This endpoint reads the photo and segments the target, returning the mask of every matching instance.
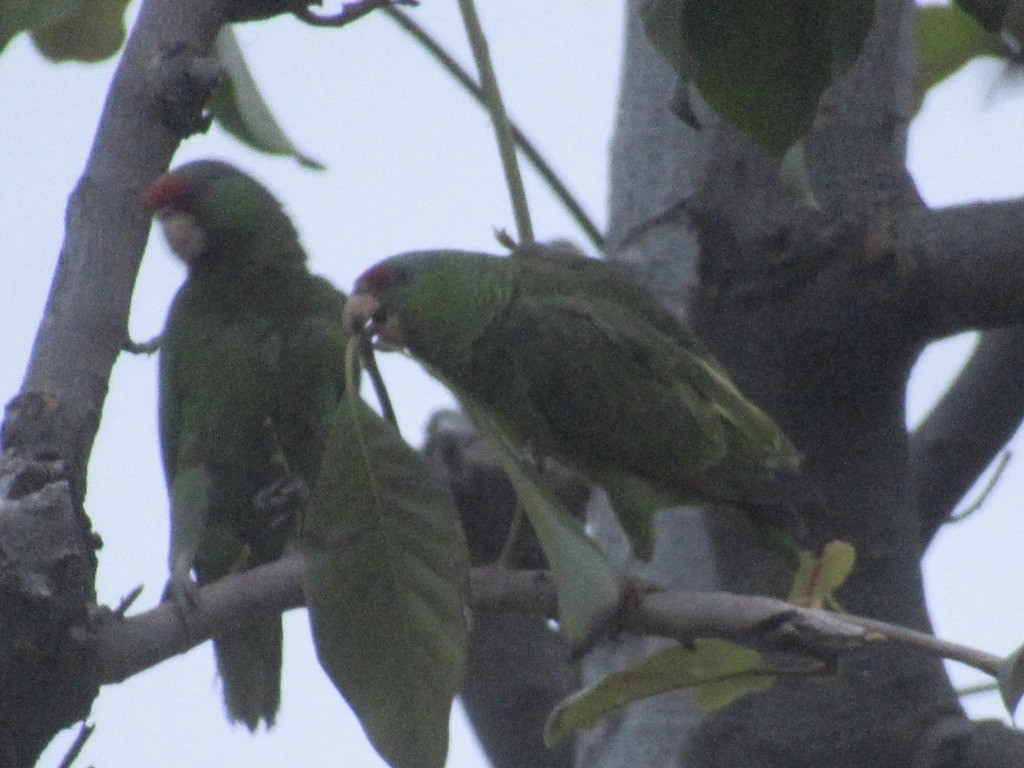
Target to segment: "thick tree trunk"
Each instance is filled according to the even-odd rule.
[[[915,285],[905,221],[924,210],[903,167],[912,66],[908,3],[880,0],[874,30],[858,63],[831,90],[806,150],[818,211],[803,206],[783,187],[772,167],[746,139],[710,116],[699,133],[685,126],[666,108],[675,77],[647,44],[635,12],[640,2],[630,3],[619,115],[613,149],[609,257],[633,266],[638,277],[690,318],[747,394],[775,417],[806,455],[807,468],[826,498],[828,511],[809,522],[815,542],[844,538],[857,547],[857,568],[837,597],[849,611],[928,631],[919,564],[930,532],[916,501],[903,404],[908,371],[930,333],[920,314],[924,285]],[[683,693],[662,696],[628,708],[583,738],[577,763],[592,768],[659,766],[932,766],[1021,764],[1021,741],[990,725],[980,730],[965,719],[940,662],[909,651],[889,648],[847,656],[830,678],[781,684],[706,716]],[[666,584],[779,595],[786,582],[770,559],[730,527],[728,518],[711,510],[704,517],[694,510],[663,515],[660,543],[651,565],[626,565]],[[585,675],[593,680],[650,651],[652,641],[624,639],[591,653]],[[606,545],[624,551],[607,517],[597,510]]]

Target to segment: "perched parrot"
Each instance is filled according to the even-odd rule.
[[[382,349],[405,349],[442,381],[489,410],[507,436],[536,455],[553,457],[577,469],[608,492],[613,507],[641,557],[650,553],[650,521],[654,509],[680,503],[720,503],[752,510],[782,506],[799,472],[801,456],[773,421],[742,395],[695,334],[615,265],[588,258],[571,249],[529,245],[506,257],[459,251],[412,252],[391,257],[368,269],[357,281],[345,311],[349,333],[371,333]]]
[[[294,515],[317,475],[329,423],[344,388],[344,295],[325,280],[310,273],[295,228],[277,200],[257,181],[226,163],[206,160],[187,164],[157,179],[143,194],[142,203],[159,220],[170,248],[187,265],[187,278],[173,300],[161,339],[159,370],[159,424],[163,462],[169,490],[171,515],[168,594],[179,602],[192,600],[196,582],[201,585],[280,557],[289,539]],[[271,727],[279,706],[282,633],[280,617],[263,619],[213,640],[228,717],[255,730],[261,721]]]

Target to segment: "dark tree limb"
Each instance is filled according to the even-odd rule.
[[[908,305],[908,322],[915,326],[922,341],[930,341],[962,331],[997,328],[1024,322],[1024,200],[1010,201],[972,204],[936,210],[921,208],[905,211],[897,218],[894,228],[897,251],[904,261],[909,290],[914,298]]]
[[[757,150],[712,116],[699,134],[680,124],[668,111],[665,64],[652,55],[635,18],[639,0],[631,8],[612,170],[611,258],[641,265],[637,272],[677,306],[690,303],[690,317],[744,392],[773,416],[805,454],[807,471],[825,496],[825,508],[807,522],[816,541],[842,537],[855,545],[859,562],[837,599],[853,613],[926,631],[929,626],[920,571],[921,534],[910,474],[904,403],[907,375],[924,341],[984,318],[996,327],[1020,320],[1019,291],[996,280],[1022,284],[1015,264],[1008,273],[983,277],[996,291],[993,301],[973,274],[943,284],[969,296],[961,305],[933,288],[929,276],[962,267],[940,262],[950,244],[974,260],[1021,242],[1012,234],[994,250],[968,249],[968,243],[993,234],[977,232],[966,206],[966,234],[952,233],[954,213],[926,211],[905,172],[905,144],[914,79],[913,4],[904,0],[878,0],[874,28],[857,62],[830,91],[805,146],[811,184],[820,207],[819,215],[796,213],[790,194]],[[777,686],[706,716],[680,707],[627,711],[596,729],[585,757],[587,767],[656,766],[723,768],[739,765],[902,766],[967,765],[959,734],[981,733],[964,715],[941,664],[924,655],[877,646],[842,656],[834,678]],[[779,585],[770,564],[716,517],[708,514],[715,547],[714,571],[723,590],[774,595]],[[670,287],[688,283],[695,291],[667,294],[669,263],[678,277]],[[949,215],[948,234],[935,241],[936,221]],[[702,567],[696,556],[671,573]],[[1016,765],[1013,760],[981,759],[977,764]],[[610,671],[602,657],[587,672]],[[943,327],[939,311],[960,317]]]
[[[985,332],[972,355],[946,393],[913,434],[910,443],[910,466],[922,528],[922,545],[928,543],[978,477],[1004,447],[1024,419],[1024,325]]]

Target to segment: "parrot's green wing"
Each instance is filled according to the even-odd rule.
[[[702,341],[686,323],[681,321],[628,273],[624,267],[616,263],[588,257],[578,250],[538,243],[524,244],[516,249],[511,257],[521,269],[519,281],[532,293],[584,296],[615,304],[632,313],[683,348],[690,351],[721,372],[721,367]]]
[[[726,448],[723,430],[712,401],[694,385],[689,369],[700,369],[700,363],[683,355],[658,332],[613,304],[592,298],[557,297],[521,297],[504,317],[498,342],[513,360],[515,370],[550,432],[541,439],[569,455],[581,456],[589,467],[620,466],[641,474],[650,467],[664,467],[659,473],[686,467],[696,472],[720,461]]]
[[[742,501],[769,479],[772,465],[785,465],[796,453],[770,419],[741,395],[702,348],[685,348],[616,303],[588,296],[526,296],[515,301],[488,337],[512,360],[520,391],[526,392],[544,427],[529,436],[537,449],[576,464],[608,491],[620,520],[642,554],[648,552],[650,517],[656,509],[674,503]]]
[[[324,279],[314,277],[305,281],[301,289],[304,294],[301,316],[294,318],[283,338],[278,359],[272,367],[276,375],[277,400],[274,409],[275,427],[293,472],[312,482],[318,474],[327,434],[336,408],[345,388],[345,359],[347,339],[344,332],[343,316],[345,300],[343,295]]]

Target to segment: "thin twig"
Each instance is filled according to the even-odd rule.
[[[556,172],[533,143],[510,117],[508,123],[514,142],[583,233],[600,253],[604,251],[605,240],[600,230]],[[479,103],[486,108],[487,104],[482,88],[442,45],[408,14],[392,5],[381,10],[415,40]]]
[[[715,637],[759,648],[786,650],[828,662],[845,653],[886,643],[898,643],[935,656],[959,661],[995,677],[1002,661],[1000,657],[907,628],[875,620],[796,606],[778,599],[747,595],[674,591],[644,593],[639,600],[627,601],[617,628],[621,631],[661,636],[682,641]],[[127,619],[111,618],[95,627],[102,684],[118,682],[238,625],[239,617],[251,619],[302,605],[303,557],[291,554],[272,563],[229,576],[198,590],[195,610],[188,623],[182,623],[174,605],[167,603]],[[557,616],[557,600],[554,583],[546,571],[517,571],[492,567],[472,569],[470,580],[470,607],[475,611],[525,613],[553,618]]]
[[[958,697],[963,697],[995,692],[998,692],[998,683],[993,680],[988,682],[979,682],[956,689],[956,693]]]
[[[341,27],[357,20],[375,10],[387,8],[393,5],[401,5],[414,6],[418,5],[418,0],[360,0],[356,2],[344,3],[340,12],[336,14],[321,16],[314,13],[305,4],[301,4],[292,9],[292,13],[298,18],[311,26],[324,27]]]
[[[499,567],[508,567],[510,558],[523,530],[525,519],[525,514],[521,501],[517,500],[513,517],[500,552],[496,562]]]
[[[359,348],[360,358],[364,368],[369,376],[380,405],[383,417],[397,428],[398,424],[396,415],[384,381],[377,364],[371,339],[367,333],[359,334]]]
[[[123,618],[131,606],[143,592],[144,586],[140,584],[131,589],[121,600],[118,605],[114,610],[115,615]]]
[[[958,513],[951,514],[945,524],[957,523],[962,521],[980,509],[986,501],[1007,467],[1012,457],[1012,451],[1006,449],[1000,456],[992,475],[975,500]]]
[[[459,0],[459,5],[480,77],[480,82],[495,130],[499,152],[504,170],[520,244],[528,244],[535,241],[525,192],[507,116],[489,54],[487,42],[478,17],[473,0]]]
[[[70,768],[81,752],[85,744],[97,726],[89,725],[84,720],[76,737],[58,766],[58,768]]]
[[[151,355],[159,350],[162,337],[158,335],[144,342],[136,342],[128,336],[126,336],[122,346],[123,351],[136,355]]]
[[[886,641],[902,643],[927,652],[935,656],[960,662],[994,677],[998,675],[1002,661],[1001,657],[967,646],[938,638],[928,634],[897,625],[852,615],[844,614],[843,620],[879,634]]]

